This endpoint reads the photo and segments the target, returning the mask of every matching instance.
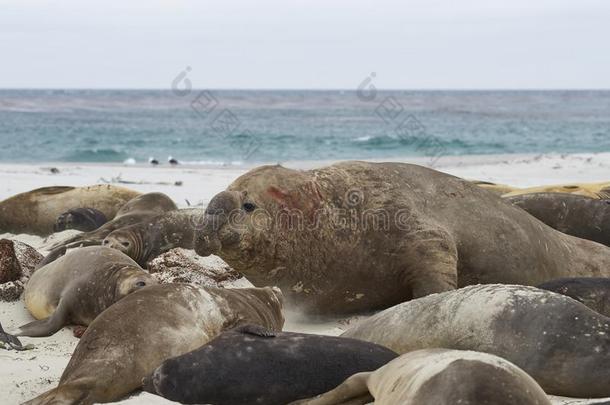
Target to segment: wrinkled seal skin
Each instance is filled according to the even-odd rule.
[[[276,288],[219,289],[198,287],[190,284],[165,284],[144,288],[115,303],[93,321],[79,342],[60,380],[58,387],[49,391],[30,401],[26,404],[87,404],[115,401],[141,387],[143,378],[150,375],[163,361],[189,352],[205,344],[225,330],[237,326],[241,323],[252,323],[274,331],[280,331],[284,321],[281,310],[281,292]]]
[[[518,189],[515,190],[503,195],[505,197],[509,197],[526,194],[543,193],[566,193],[598,199],[610,199],[610,182],[602,182],[600,183],[579,183],[556,185],[534,187]]]
[[[533,287],[508,285],[481,285],[433,295],[398,305],[377,314],[346,331],[342,336],[360,339],[385,346],[399,353],[405,353],[416,350],[441,347],[449,349],[478,351],[493,354],[506,359],[524,370],[549,394],[572,397],[597,398],[610,396],[610,319],[565,296]]]
[[[374,403],[378,405],[458,405],[552,405],[544,391],[528,374],[504,359],[484,353],[441,349],[417,350],[401,356],[375,371],[353,375],[334,390],[314,398],[293,403],[293,405],[334,405],[347,404],[352,405]]]
[[[118,229],[109,234],[102,243],[105,246],[119,250],[130,257],[143,267],[151,260],[172,249],[177,248],[193,249],[194,228],[203,221],[203,210],[194,208],[171,211],[138,224]]]
[[[47,236],[53,233],[56,220],[61,214],[71,209],[82,207],[89,207],[100,211],[108,218],[114,218],[118,211],[130,200],[137,197],[140,193],[126,188],[109,185],[96,185],[87,187],[46,187],[19,194],[0,202],[0,233],[24,233]]]
[[[538,288],[562,294],[574,299],[582,303],[591,309],[605,316],[610,317],[610,278],[567,278],[563,279],[553,280],[539,285]]]
[[[182,356],[165,361],[145,382],[145,390],[177,402],[191,404],[217,404],[230,405],[251,404],[284,405],[291,401],[310,397],[330,390],[355,373],[375,370],[395,358],[397,354],[386,348],[358,340],[298,333],[280,333],[270,334],[248,325],[224,333],[204,346]],[[240,381],[236,385],[230,381]]]
[[[346,162],[311,171],[297,171],[277,166],[264,166],[253,170],[237,179],[227,190],[215,196],[207,207],[202,226],[195,236],[195,250],[201,255],[216,254],[257,286],[278,285],[286,295],[288,302],[309,313],[332,314],[380,309],[411,299],[476,283],[502,283],[534,285],[559,277],[610,276],[610,248],[560,233],[497,196],[462,179],[419,166],[399,163]]]
[[[58,258],[65,254],[66,250],[81,246],[90,246],[101,245],[104,239],[112,232],[118,229],[149,220],[163,213],[177,209],[175,203],[166,195],[162,193],[148,193],[137,197],[126,203],[117,213],[115,218],[94,231],[82,233],[59,243],[51,247],[51,252],[46,256],[41,265],[45,265],[52,262]]]
[[[101,211],[91,208],[75,208],[63,213],[58,217],[54,227],[54,232],[59,232],[70,229],[86,232],[92,231],[105,224],[108,220],[105,215]]]
[[[559,231],[577,237],[594,241],[610,247],[610,200],[600,200],[577,195],[561,193],[535,193],[505,198],[511,203],[523,209],[546,224]]]
[[[19,328],[13,334],[17,336],[50,336],[66,324],[88,325],[102,312],[116,301],[145,286],[158,284],[155,278],[146,272],[131,259],[122,253],[112,249],[97,246],[76,249],[56,261],[37,270],[27,283],[24,294],[26,307],[37,320]]]

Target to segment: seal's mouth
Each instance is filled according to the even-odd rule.
[[[222,247],[222,245],[217,235],[212,235],[200,233],[195,237],[195,250],[198,255],[203,256],[208,256],[219,253]]]

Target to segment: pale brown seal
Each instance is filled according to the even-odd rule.
[[[82,207],[88,207],[99,210],[108,218],[114,218],[118,211],[130,200],[141,194],[138,192],[121,187],[110,185],[96,185],[87,187],[46,187],[19,194],[0,202],[0,233],[25,233],[46,236],[53,233],[56,220],[63,213],[71,209]]]
[[[552,405],[544,391],[528,374],[506,360],[499,357],[480,352],[436,349],[414,351],[401,356],[375,371],[355,374],[333,390],[312,399],[294,402],[290,405],[363,405],[373,402],[377,405],[499,405]]]
[[[542,186],[523,188],[515,190],[503,195],[505,197],[509,197],[526,194],[541,193],[568,193],[598,199],[606,199],[610,198],[610,182],[600,182],[598,183],[577,183]]]
[[[246,173],[213,198],[207,207],[201,230],[196,233],[195,250],[202,255],[216,254],[257,286],[278,285],[287,296],[288,302],[307,312],[329,314],[379,309],[429,294],[478,283],[500,283],[534,285],[560,277],[610,276],[610,248],[558,232],[501,198],[462,179],[424,167],[400,163],[345,162],[315,170],[299,171],[277,166],[263,166]]]
[[[610,319],[565,296],[533,287],[509,285],[479,285],[428,296],[392,307],[369,318],[348,329],[342,336],[359,339],[382,345],[400,353],[407,353],[418,349],[441,348],[461,350],[471,350],[493,354],[506,359],[524,370],[549,394],[579,398],[598,398],[610,396]]]
[[[63,374],[57,387],[28,402],[29,405],[54,403],[87,405],[97,402],[108,402],[115,401],[141,387],[143,378],[149,376],[163,361],[189,352],[205,344],[225,330],[243,323],[252,323],[274,331],[280,331],[284,321],[281,309],[281,292],[276,288],[219,289],[198,287],[187,284],[165,284],[144,288],[115,303],[94,320],[82,337]]]
[[[16,336],[27,336],[36,337],[52,335],[67,324],[87,326],[110,305],[142,287],[158,284],[155,278],[146,272],[131,259],[120,252],[113,249],[97,246],[76,249],[52,263],[40,268],[32,275],[25,288],[24,296],[27,309],[38,320],[25,325],[10,333]]]

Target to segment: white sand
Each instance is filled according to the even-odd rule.
[[[79,165],[56,164],[48,165],[32,165],[0,164],[0,200],[38,187],[59,185],[82,186],[99,183],[104,179],[118,178],[144,184],[125,184],[125,186],[143,192],[157,191],[166,193],[181,207],[206,203],[218,192],[222,190],[247,169],[243,167],[210,168],[200,167],[161,167],[83,164]],[[600,154],[460,157],[444,157],[435,163],[435,168],[461,177],[495,182],[521,187],[571,182],[593,182],[610,180],[610,153]],[[16,404],[29,399],[55,386],[78,341],[72,335],[71,328],[65,328],[51,338],[22,338],[23,344],[34,343],[35,349],[19,352],[0,350],[0,403],[5,404]],[[315,322],[288,312],[285,330],[337,335],[358,318],[340,319],[324,322]],[[32,320],[22,301],[11,303],[0,302],[0,320],[5,328],[9,330]],[[28,235],[0,235],[0,237],[12,237],[43,250],[49,243],[41,238]],[[131,404],[170,403],[145,394],[141,394],[122,402]],[[294,168],[310,168],[328,163],[294,162],[285,165]],[[430,159],[408,159],[411,163],[428,164]],[[49,167],[56,167],[60,171],[57,175],[50,172]],[[182,186],[173,186],[178,181],[182,182]],[[568,402],[583,404],[588,402]]]

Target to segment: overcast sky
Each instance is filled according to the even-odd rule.
[[[610,88],[610,0],[338,0],[218,0],[213,2],[198,0],[68,0],[64,1],[26,0],[0,0],[0,88],[169,88],[173,79],[189,65],[192,69],[189,76],[195,88],[355,88],[370,72],[376,72],[376,87],[414,89],[543,88]]]

